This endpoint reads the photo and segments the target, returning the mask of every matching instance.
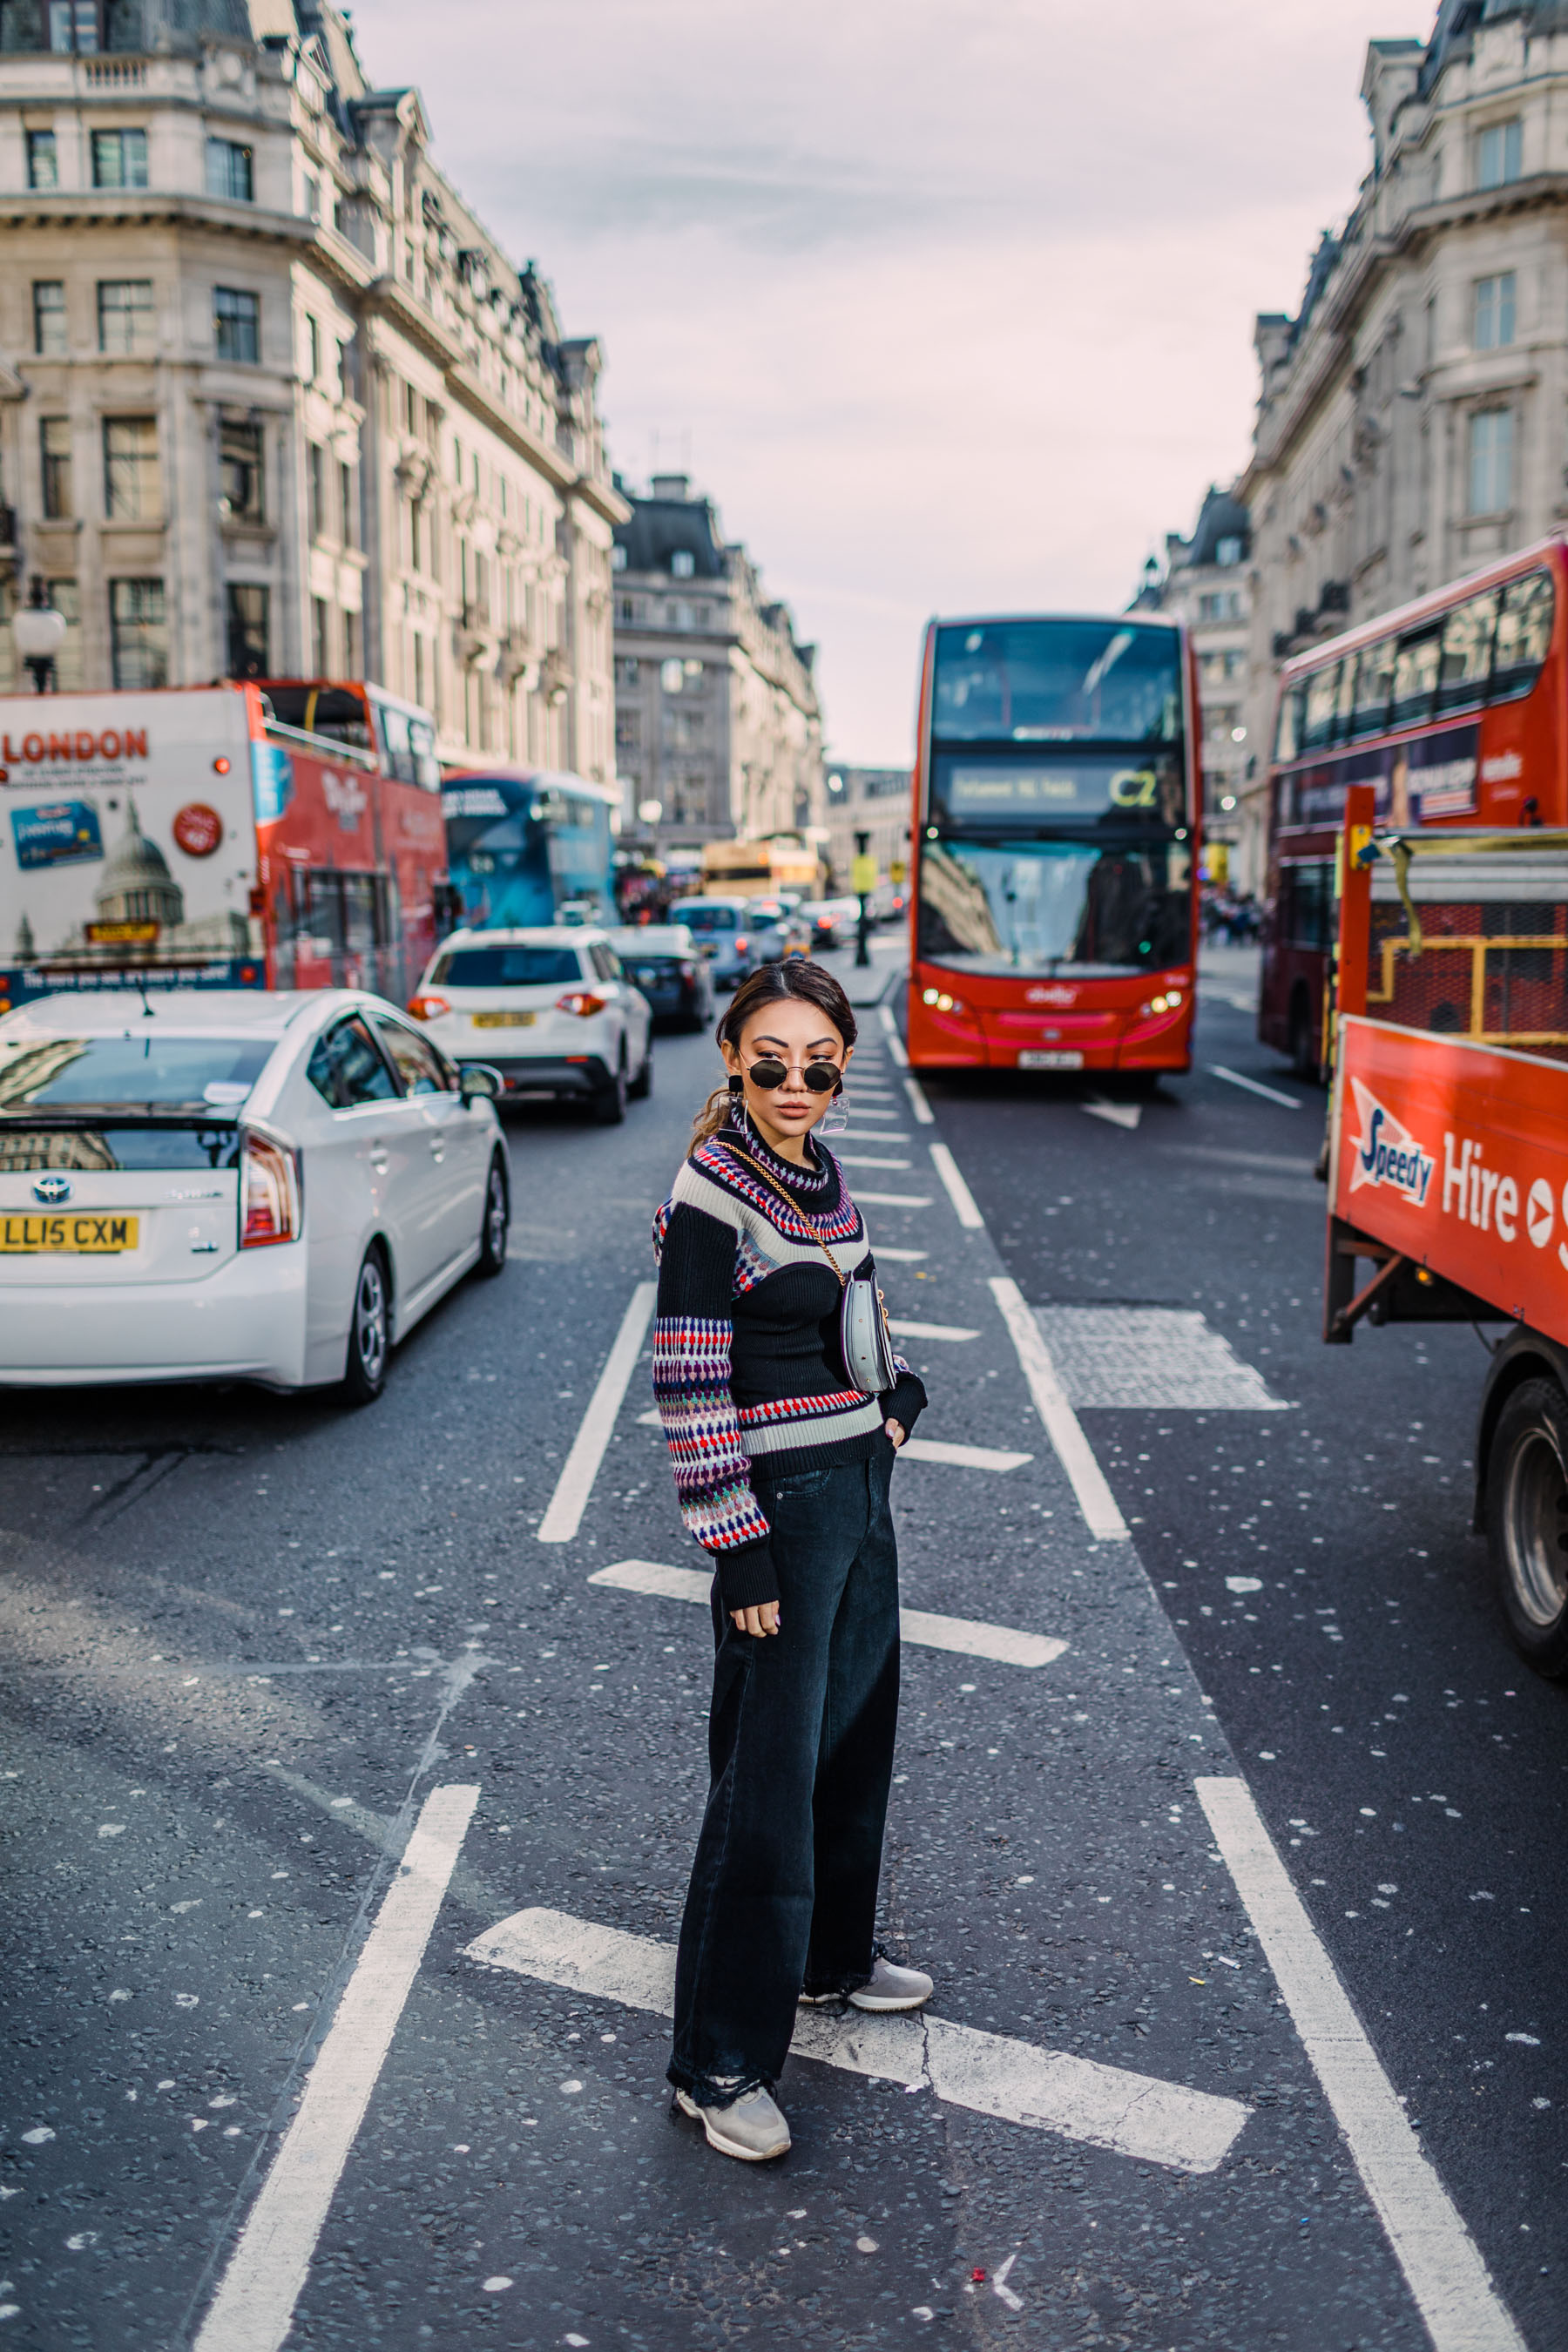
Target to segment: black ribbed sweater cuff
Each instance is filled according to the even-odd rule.
[[[776,1601],[780,1597],[769,1537],[749,1544],[710,1553],[718,1578],[722,1606],[727,1612]]]

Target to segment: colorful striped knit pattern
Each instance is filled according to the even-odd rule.
[[[778,1160],[752,1131],[726,1130],[692,1152],[653,1223],[659,1282],[654,1336],[654,1393],[665,1428],[680,1508],[689,1532],[716,1558],[726,1608],[775,1599],[767,1517],[753,1484],[754,1466],[773,1475],[868,1458],[889,1415],[910,1428],[925,1402],[923,1386],[901,1360],[896,1390],[874,1399],[847,1385],[837,1349],[839,1284],[816,1237],[825,1242],[844,1274],[875,1275],[865,1228],[832,1155],[816,1147],[816,1164],[801,1166]],[[729,1141],[764,1169],[784,1198],[726,1146]]]

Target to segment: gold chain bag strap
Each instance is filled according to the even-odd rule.
[[[835,1273],[840,1286],[839,1344],[846,1372],[853,1387],[867,1396],[879,1396],[894,1388],[898,1380],[885,1305],[879,1286],[868,1278],[845,1275],[825,1239],[811,1227],[810,1221],[787,1192],[750,1154],[726,1139],[722,1148],[745,1163],[794,1215],[804,1222]]]

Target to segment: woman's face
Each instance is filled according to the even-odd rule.
[[[813,1092],[804,1084],[804,1068],[813,1062],[826,1061],[845,1071],[853,1054],[828,1016],[810,1002],[788,997],[763,1007],[743,1027],[739,1053],[726,1039],[721,1048],[728,1071],[742,1077],[745,1109],[766,1142],[798,1158],[805,1135],[823,1118],[835,1098],[833,1091]],[[754,1064],[772,1059],[784,1064],[787,1075],[782,1087],[769,1090],[752,1085],[748,1074]]]

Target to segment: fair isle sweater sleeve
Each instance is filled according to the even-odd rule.
[[[671,1458],[679,1503],[687,1529],[714,1558],[724,1608],[729,1612],[778,1600],[779,1592],[771,1553],[769,1525],[755,1498],[731,1385],[731,1310],[738,1229],[679,1198],[655,1224],[658,1280],[653,1351],[653,1386]]]

